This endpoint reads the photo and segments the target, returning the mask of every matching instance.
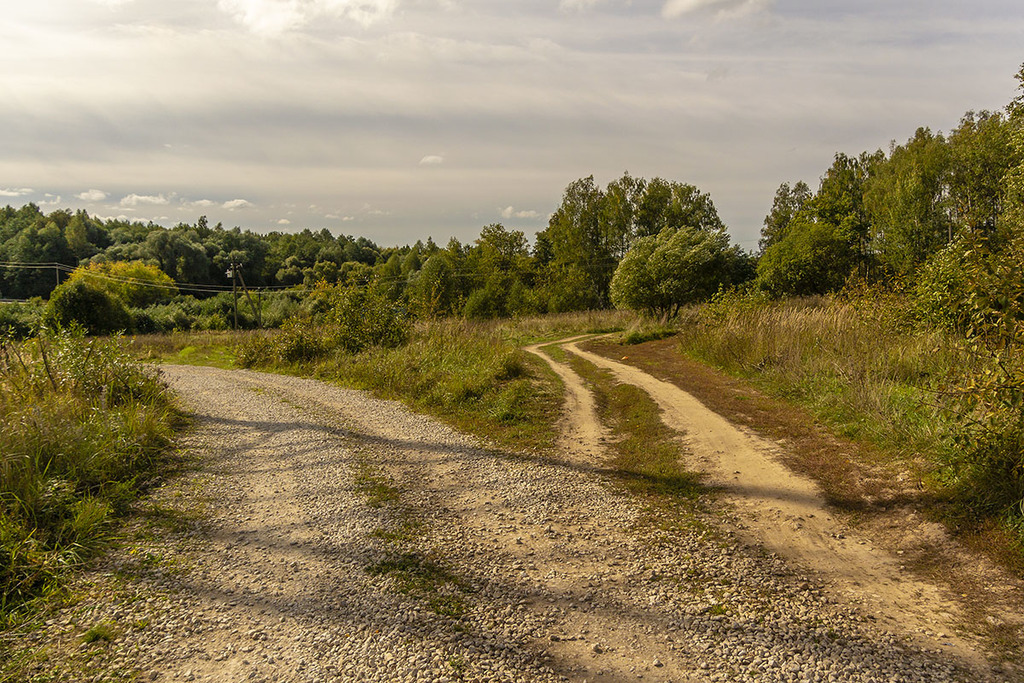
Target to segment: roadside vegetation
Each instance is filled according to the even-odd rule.
[[[1019,344],[1006,345],[988,336],[976,336],[920,322],[912,296],[885,290],[854,288],[835,296],[774,301],[755,294],[724,294],[705,304],[687,308],[674,324],[679,352],[745,379],[764,392],[802,405],[839,435],[871,444],[881,464],[896,476],[908,476],[929,492],[933,510],[957,533],[981,540],[983,544],[1016,547],[1016,556],[1024,552],[1024,464],[1020,447],[1024,439],[1020,395],[1024,366]],[[991,537],[1000,530],[1009,536]]]
[[[551,447],[557,436],[556,420],[560,410],[560,388],[550,369],[520,348],[525,342],[557,339],[565,335],[621,330],[633,316],[611,311],[509,321],[476,322],[458,319],[407,321],[402,311],[380,299],[373,303],[344,289],[326,289],[320,294],[331,301],[315,319],[290,324],[278,332],[251,335],[237,346],[237,365],[305,374],[372,391],[381,396],[402,400],[416,409],[441,417],[454,425],[519,450],[543,450]]]
[[[120,338],[85,339],[81,330],[42,334],[24,342],[0,341],[0,623],[14,622],[33,601],[58,589],[66,570],[80,565],[109,539],[116,518],[125,515],[139,494],[155,478],[170,441],[176,414],[155,372],[130,356]]]

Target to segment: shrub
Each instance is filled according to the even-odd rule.
[[[617,307],[639,311],[647,315],[665,320],[674,316],[683,305],[707,299],[721,287],[729,284],[731,254],[727,234],[723,231],[708,231],[696,228],[683,227],[679,229],[667,228],[657,235],[640,238],[621,261],[611,281],[611,299]]]
[[[68,282],[86,282],[92,287],[103,291],[113,297],[120,299],[125,306],[141,308],[157,303],[169,301],[177,294],[177,289],[173,280],[154,265],[148,265],[140,261],[115,261],[113,262],[94,262],[85,267],[80,267],[71,273]]]
[[[44,320],[48,325],[63,328],[77,324],[83,327],[88,334],[101,335],[130,330],[131,324],[131,317],[124,304],[118,299],[84,281],[66,281],[57,287],[51,295],[44,314]]]
[[[28,303],[20,303],[0,304],[0,336],[5,336],[17,339],[23,339],[29,337],[37,331],[41,323],[44,309],[43,304],[30,302]]]

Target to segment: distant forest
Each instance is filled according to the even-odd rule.
[[[711,236],[710,241],[690,238],[669,260],[701,277],[702,262],[683,259],[680,250],[714,247],[715,270],[702,286],[674,296],[695,299],[735,286],[759,290],[772,297],[824,294],[842,289],[851,279],[909,284],[953,277],[965,254],[983,247],[996,253],[1007,248],[1024,226],[1024,96],[1019,95],[1002,111],[968,112],[947,136],[923,127],[904,143],[854,156],[838,153],[814,189],[803,181],[781,184],[764,222],[757,254],[728,245],[727,233],[710,196],[690,184],[624,175],[601,189],[590,176],[569,184],[546,229],[537,233],[532,245],[524,234],[495,223],[482,228],[479,237],[466,245],[453,238],[442,247],[430,239],[399,247],[382,247],[363,237],[334,236],[328,230],[262,234],[207,223],[206,217],[168,229],[154,224],[98,219],[82,211],[59,210],[45,215],[36,204],[0,209],[0,297],[11,299],[49,298],[59,281],[80,280],[116,293],[118,283],[148,288],[154,295],[122,294],[122,305],[136,310],[137,328],[222,327],[230,324],[225,308],[200,310],[202,302],[231,287],[234,275],[251,290],[299,293],[320,286],[371,288],[415,316],[462,315],[473,319],[610,307],[614,302],[612,280],[625,255],[642,243],[652,256],[677,231]],[[187,316],[168,309],[146,320],[137,310],[177,305]],[[240,324],[266,323],[254,310]],[[1024,67],[1017,77],[1024,84]]]

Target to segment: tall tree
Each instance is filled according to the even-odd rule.
[[[949,136],[951,159],[949,189],[955,219],[962,230],[989,232],[993,230],[1002,211],[1006,190],[1005,175],[1022,161],[1013,143],[1011,122],[1002,113],[983,111],[966,113],[958,128]]]
[[[787,183],[782,183],[776,192],[771,211],[765,218],[759,242],[759,248],[762,252],[784,237],[792,220],[798,213],[806,208],[813,195],[808,185],[802,181],[798,181],[792,187]]]
[[[902,275],[912,273],[929,257],[952,239],[953,224],[950,218],[947,203],[947,185],[951,156],[949,147],[942,135],[934,135],[928,128],[920,128],[905,145],[892,147],[889,158],[877,166],[874,174],[866,184],[864,198],[873,233],[872,246],[879,260],[891,272]]]
[[[593,175],[573,182],[565,189],[561,204],[550,218],[547,234],[552,250],[552,258],[549,264],[548,281],[550,307],[555,311],[581,310],[606,306],[608,301],[608,289],[615,263],[601,234],[600,221],[603,193],[596,185]]]

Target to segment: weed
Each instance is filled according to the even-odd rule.
[[[115,639],[117,632],[114,625],[108,622],[103,622],[93,626],[84,633],[81,638],[82,642],[88,644],[94,643],[100,641],[109,642]]]
[[[461,579],[439,563],[433,560],[412,552],[390,553],[386,558],[367,567],[366,571],[373,576],[391,576],[396,582],[396,587],[398,591],[409,596],[425,600],[430,609],[439,615],[458,619],[467,611],[467,604],[461,594],[469,590]]]

